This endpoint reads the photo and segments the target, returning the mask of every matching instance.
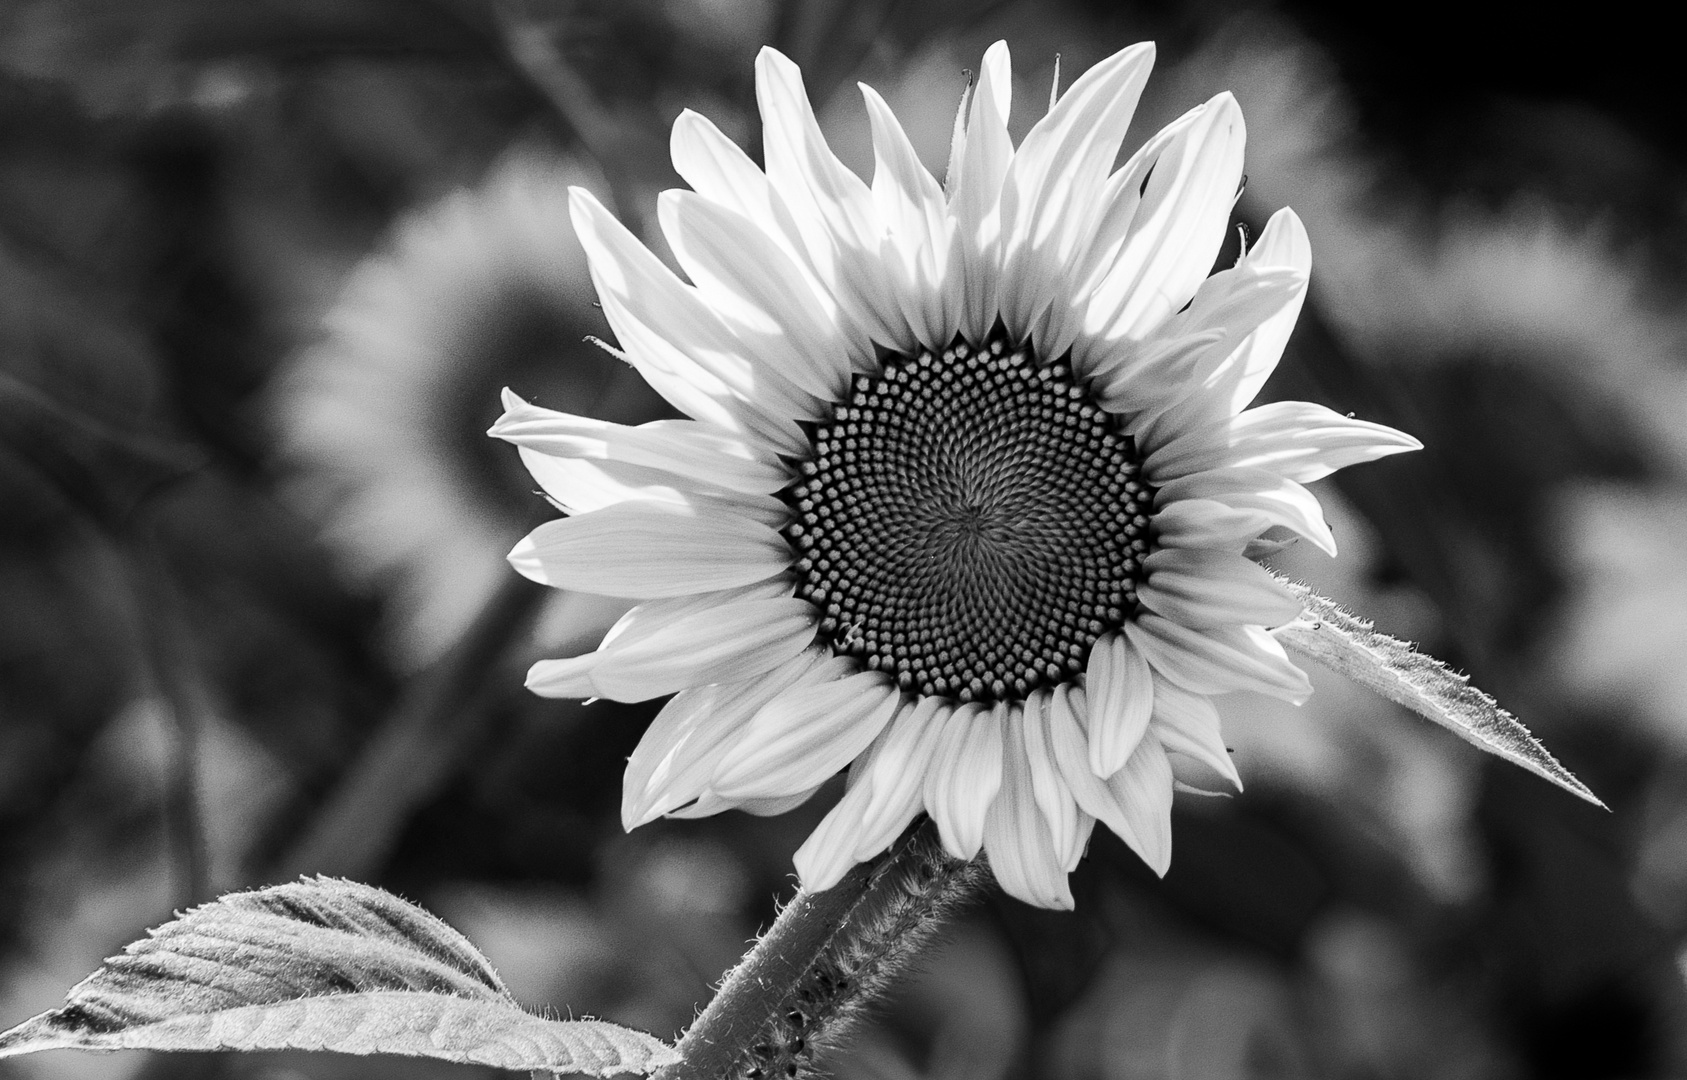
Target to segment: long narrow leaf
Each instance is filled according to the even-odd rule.
[[[1373,624],[1350,613],[1301,584],[1284,581],[1306,604],[1303,618],[1272,632],[1285,647],[1316,661],[1443,726],[1478,747],[1522,767],[1603,808],[1604,804],[1532,736],[1527,728],[1489,696],[1469,684],[1468,678],[1404,642],[1374,631]]]
[[[310,1049],[359,1054],[401,1054],[513,1069],[599,1075],[645,1073],[678,1059],[671,1048],[649,1035],[600,1021],[559,1021],[531,1015],[515,1002],[489,963],[460,933],[421,909],[372,886],[321,877],[220,898],[157,928],[72,989],[64,1005],[0,1034],[0,1058],[52,1048],[196,1050]]]

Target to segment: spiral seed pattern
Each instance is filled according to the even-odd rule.
[[[1096,639],[1123,624],[1136,606],[1154,499],[1133,442],[1076,382],[1066,364],[1041,365],[1029,350],[995,339],[977,351],[960,342],[942,353],[892,358],[879,376],[856,376],[849,399],[814,429],[812,457],[801,464],[801,478],[784,493],[794,513],[785,533],[796,552],[797,593],[822,611],[821,634],[837,653],[858,657],[866,668],[890,672],[904,689],[966,701],[1019,700],[1039,684],[1063,681],[1083,670]]]

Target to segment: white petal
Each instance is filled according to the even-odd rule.
[[[1011,731],[1004,749],[1000,792],[990,806],[985,824],[984,845],[994,875],[1006,893],[1036,906],[1068,910],[1074,906],[1067,879],[1067,872],[1048,824],[1035,799],[1031,771],[1022,737]]]
[[[775,817],[785,814],[809,801],[819,790],[822,785],[816,785],[812,788],[787,796],[740,800],[734,808],[755,816],[766,817]],[[681,812],[676,812],[669,816],[682,817],[688,816]]]
[[[1253,468],[1225,468],[1191,474],[1168,482],[1160,487],[1156,495],[1157,504],[1168,509],[1182,500],[1212,500],[1238,510],[1260,512],[1268,516],[1273,524],[1283,526],[1309,539],[1332,557],[1336,554],[1336,542],[1315,496],[1300,484],[1263,469]],[[1165,511],[1156,511],[1155,520]]]
[[[1134,430],[1140,447],[1148,454],[1180,433],[1234,416],[1242,406],[1232,406],[1238,380],[1246,380],[1256,388],[1274,368],[1280,352],[1261,370],[1244,370],[1239,364],[1264,361],[1250,346],[1259,328],[1291,309],[1297,311],[1308,281],[1305,272],[1292,268],[1258,265],[1245,260],[1241,265],[1206,278],[1189,308],[1171,320],[1153,336],[1218,332],[1218,340],[1201,354],[1196,369],[1175,385],[1151,386],[1144,377],[1109,386],[1110,392],[1135,400],[1137,409]]]
[[[512,443],[558,457],[600,459],[663,470],[707,486],[754,494],[776,492],[790,480],[789,470],[770,454],[737,435],[694,421],[657,421],[635,427],[539,408],[504,390],[505,412],[487,433]]]
[[[1065,299],[1071,286],[1068,277],[1075,258],[1091,239],[1106,180],[1153,65],[1154,45],[1143,43],[1119,51],[1086,71],[1031,130],[1015,153],[1001,192],[1003,250],[998,305],[1011,336],[1022,340],[1052,301]]]
[[[1090,770],[1084,742],[1087,705],[1082,689],[1060,687],[1051,705],[1049,735],[1051,750],[1078,804],[1086,813],[1105,823],[1162,876],[1170,864],[1170,814],[1173,786],[1171,768],[1154,730],[1144,736],[1124,768],[1103,782]]]
[[[1304,605],[1271,574],[1239,553],[1163,546],[1149,554],[1142,564],[1147,576],[1138,593],[1142,605],[1185,626],[1198,629],[1237,624],[1279,626],[1299,616]]]
[[[851,767],[845,794],[793,857],[804,888],[817,891],[832,887],[855,864],[872,858],[888,848],[920,811],[920,794],[925,770],[950,709],[946,702],[933,696],[902,704],[895,717]]]
[[[611,647],[645,639],[677,620],[748,600],[789,598],[791,594],[790,582],[777,578],[771,578],[764,582],[740,588],[648,601],[630,608],[608,629],[594,652],[575,660],[592,660],[592,666],[602,662],[606,653]],[[573,661],[549,661],[541,663],[573,663]],[[591,696],[588,692],[572,696]]]
[[[1231,356],[1215,381],[1217,391],[1223,395],[1225,406],[1231,414],[1238,413],[1252,401],[1278,363],[1304,303],[1311,271],[1311,248],[1304,226],[1292,210],[1284,207],[1270,218],[1254,247],[1246,256],[1247,265],[1261,268],[1276,267],[1288,268],[1298,272],[1302,281],[1287,302],[1260,324]]]
[[[1060,683],[1051,690],[1045,716],[1050,753],[1062,773],[1062,778],[1081,808],[1105,820],[1108,814],[1099,811],[1095,796],[1105,792],[1105,783],[1090,766],[1089,738],[1087,732],[1087,696],[1082,688],[1072,683]]]
[[[523,447],[517,451],[531,475],[557,507],[575,517],[624,502],[656,502],[682,509],[701,506],[741,516],[778,530],[790,521],[790,508],[775,495],[749,495],[695,484],[662,470],[610,461],[556,457]]]
[[[998,40],[985,53],[978,87],[974,90],[957,173],[955,160],[951,161],[950,209],[955,223],[948,280],[955,291],[955,309],[960,312],[960,333],[975,345],[983,343],[998,316],[996,291],[1000,244],[1000,194],[1014,151],[1007,127],[1011,98],[1011,68],[1007,43]]]
[[[1090,767],[1098,777],[1109,777],[1124,765],[1148,726],[1153,704],[1153,680],[1148,661],[1125,634],[1115,633],[1103,636],[1092,648],[1086,672],[1085,686],[1088,704]]]
[[[944,286],[952,228],[941,189],[919,160],[906,135],[886,103],[871,87],[860,84],[870,119],[875,156],[872,192],[881,217],[886,224],[903,278],[897,293],[903,314],[923,346],[940,352],[953,337],[956,315],[949,305],[952,295]]]
[[[598,661],[580,677],[570,661],[542,661],[532,666],[527,679],[527,688],[546,697],[602,697],[625,702],[648,700],[692,686],[739,681],[759,675],[796,656],[812,643],[816,610],[805,601],[787,596],[775,599],[751,598],[644,623],[642,632],[621,633],[593,654]],[[673,605],[674,600],[660,600],[639,606],[645,608]]]
[[[707,119],[687,109],[675,122],[671,138],[671,152],[677,172],[701,195],[754,223],[783,251],[812,292],[827,318],[838,326],[852,359],[862,365],[873,360],[872,341],[841,313],[836,296],[818,277],[793,214],[761,169],[742,150]]]
[[[763,524],[713,509],[646,502],[617,504],[595,512],[542,524],[516,545],[507,558],[525,576],[542,584],[611,596],[654,598],[712,591],[752,584],[782,572],[791,562],[790,548],[777,532]]]
[[[1091,349],[1085,362],[1094,375],[1093,389],[1099,403],[1109,411],[1123,416],[1156,415],[1188,394],[1198,371],[1208,356],[1223,343],[1226,335],[1222,329],[1211,329],[1179,336],[1156,336],[1144,341],[1119,340],[1103,350],[1097,346]]]
[[[889,680],[877,672],[863,672],[826,683],[792,688],[765,704],[744,726],[735,745],[720,762],[710,788],[726,799],[764,798],[804,791],[839,771],[870,745],[900,705],[900,695]]]
[[[1075,301],[1089,297],[1113,268],[1125,243],[1130,237],[1134,220],[1141,203],[1144,184],[1166,148],[1206,111],[1206,105],[1191,110],[1162,129],[1139,148],[1123,166],[1108,178],[1100,199],[1100,210],[1088,242],[1072,269],[1072,294]]]
[[[1323,406],[1308,402],[1286,401],[1260,406],[1214,426],[1186,433],[1148,454],[1143,467],[1156,485],[1191,473],[1224,467],[1262,468],[1299,483],[1311,482],[1347,466],[1421,448],[1417,439],[1384,425],[1344,417]]]
[[[837,400],[847,387],[850,364],[843,335],[828,308],[785,252],[750,220],[695,193],[671,189],[662,193],[657,206],[663,231],[683,269],[730,328],[746,352],[757,358],[762,368],[776,368],[805,391],[823,401]]]
[[[1260,627],[1222,627],[1195,631],[1157,615],[1145,613],[1126,623],[1126,632],[1156,670],[1172,682],[1197,693],[1212,694],[1251,689],[1298,705],[1310,696],[1312,688],[1304,673],[1290,662],[1280,644]]]
[[[999,716],[983,710],[979,704],[966,704],[955,709],[945,726],[942,740],[926,774],[922,800],[937,826],[946,851],[957,859],[972,859],[983,844],[985,817],[1001,785],[1005,712],[1005,706],[998,706]]]
[[[685,285],[584,189],[570,189],[571,218],[588,256],[592,276],[605,312],[622,348],[647,381],[674,405],[695,418],[754,433],[780,452],[803,453],[807,442],[794,420],[817,415],[814,403],[776,371],[755,366],[739,343],[690,286]]]
[[[681,691],[661,709],[629,759],[623,782],[622,823],[628,831],[703,795],[720,756],[727,750],[739,728],[767,702],[789,687],[811,679],[829,679],[848,664],[817,649],[803,653],[765,675],[739,683],[704,686]]]
[[[1062,868],[1067,871],[1073,869],[1081,857],[1090,831],[1075,801],[1070,788],[1061,776],[1048,742],[1050,698],[1048,691],[1039,689],[1027,697],[1022,708],[1016,707],[1010,712],[1010,740],[1018,738],[1022,743],[1035,800],[1049,829]]]
[[[848,789],[840,800],[827,814],[794,854],[793,859],[802,888],[811,892],[823,891],[835,886],[851,868],[862,860],[855,855],[856,838],[860,834],[862,818],[868,799],[859,785]]]
[[[881,735],[870,759],[863,765],[859,785],[866,801],[852,851],[857,862],[871,857],[888,847],[922,808],[922,793],[953,707],[940,697],[922,697],[902,710]]]
[[[1171,853],[1171,811],[1174,777],[1167,757],[1157,737],[1151,730],[1139,744],[1125,768],[1108,780],[1108,787],[1129,826],[1129,833],[1120,835],[1156,874],[1164,876],[1169,868]]]
[[[1218,95],[1174,137],[1158,157],[1120,253],[1091,298],[1084,325],[1087,336],[1107,340],[1141,338],[1189,301],[1208,273],[1222,243],[1241,173],[1245,128],[1236,100],[1227,93]]]
[[[1157,678],[1155,690],[1155,707],[1152,729],[1166,751],[1184,754],[1208,766],[1229,781],[1239,791],[1243,789],[1241,779],[1222,736],[1218,711],[1209,698],[1186,690],[1162,678]]]
[[[711,816],[732,809],[736,809],[738,804],[732,801],[723,799],[709,791],[705,791],[694,800],[671,810],[662,816],[677,819],[693,820]]]
[[[1047,736],[1049,752],[1076,804],[1086,815],[1101,821],[1136,850],[1142,850],[1133,823],[1106,780],[1096,775],[1090,765],[1090,760],[1086,695],[1082,689],[1063,683],[1054,690],[1047,713]]]
[[[708,119],[688,109],[675,120],[670,137],[670,149],[676,172],[699,194],[757,224],[807,275],[811,272],[793,219],[761,169]]]
[[[1247,543],[1277,523],[1269,513],[1259,509],[1239,509],[1211,499],[1186,499],[1172,502],[1155,510],[1152,521],[1156,547],[1196,548],[1240,552]]]
[[[793,215],[816,270],[856,325],[878,342],[908,351],[915,343],[894,295],[894,283],[881,272],[883,227],[867,186],[835,157],[824,140],[806,94],[799,68],[776,50],[764,46],[757,58],[757,97],[761,112],[768,178]]]
[[[1243,340],[1264,323],[1279,315],[1305,293],[1309,272],[1301,268],[1265,264],[1245,256],[1238,264],[1213,274],[1202,281],[1186,309],[1167,321],[1158,333],[1180,334],[1215,328],[1223,328],[1229,336],[1229,346],[1221,356],[1227,358]],[[1231,416],[1240,409],[1226,409]]]

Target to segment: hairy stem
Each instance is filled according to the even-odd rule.
[[[945,854],[930,821],[909,832],[881,859],[855,867],[836,887],[819,893],[799,892],[736,968],[678,1045],[682,1061],[659,1072],[656,1080],[751,1080],[796,1077],[811,1065],[815,1051],[834,1044],[938,933],[945,920],[990,880],[983,862],[960,863]]]

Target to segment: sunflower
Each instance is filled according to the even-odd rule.
[[[685,112],[672,128],[672,161],[691,188],[662,194],[658,221],[689,283],[671,272],[582,189],[570,206],[605,313],[629,362],[687,418],[629,427],[541,409],[511,394],[492,434],[515,443],[535,479],[568,516],[540,526],[510,553],[514,567],[538,582],[639,600],[591,654],[534,664],[527,685],[541,695],[641,700],[672,694],[628,762],[622,816],[628,829],[658,817],[789,810],[847,766],[847,790],[794,857],[805,888],[825,890],[927,813],[955,858],[986,856],[1005,891],[1037,906],[1071,907],[1067,880],[1099,819],[1162,875],[1169,865],[1173,778],[1193,764],[1239,787],[1211,696],[1246,689],[1300,703],[1311,687],[1269,631],[1298,617],[1300,603],[1251,557],[1272,537],[1295,534],[1334,554],[1334,540],[1307,483],[1344,466],[1419,447],[1405,434],[1300,401],[1246,408],[1278,361],[1307,289],[1311,253],[1299,219],[1280,210],[1233,267],[1211,275],[1240,183],[1245,125],[1227,93],[1186,113],[1113,169],[1155,52],[1145,43],[1111,55],[1077,80],[1015,148],[1006,126],[1011,78],[1006,43],[993,45],[957,118],[946,180],[928,174],[884,100],[864,85],[876,162],[868,185],[828,150],[794,63],[770,48],[756,62],[766,172],[699,114]]]
[[[568,181],[586,182],[592,174],[576,162],[515,154],[494,166],[482,182],[401,215],[381,247],[357,263],[324,320],[321,339],[292,359],[273,403],[292,470],[290,494],[325,525],[326,540],[353,576],[392,590],[391,637],[399,664],[414,669],[435,659],[464,632],[506,572],[499,558],[522,532],[525,483],[487,483],[504,463],[479,454],[486,392],[534,360],[564,359],[562,379],[589,385],[590,349],[575,357],[592,291],[584,254],[570,241]]]

